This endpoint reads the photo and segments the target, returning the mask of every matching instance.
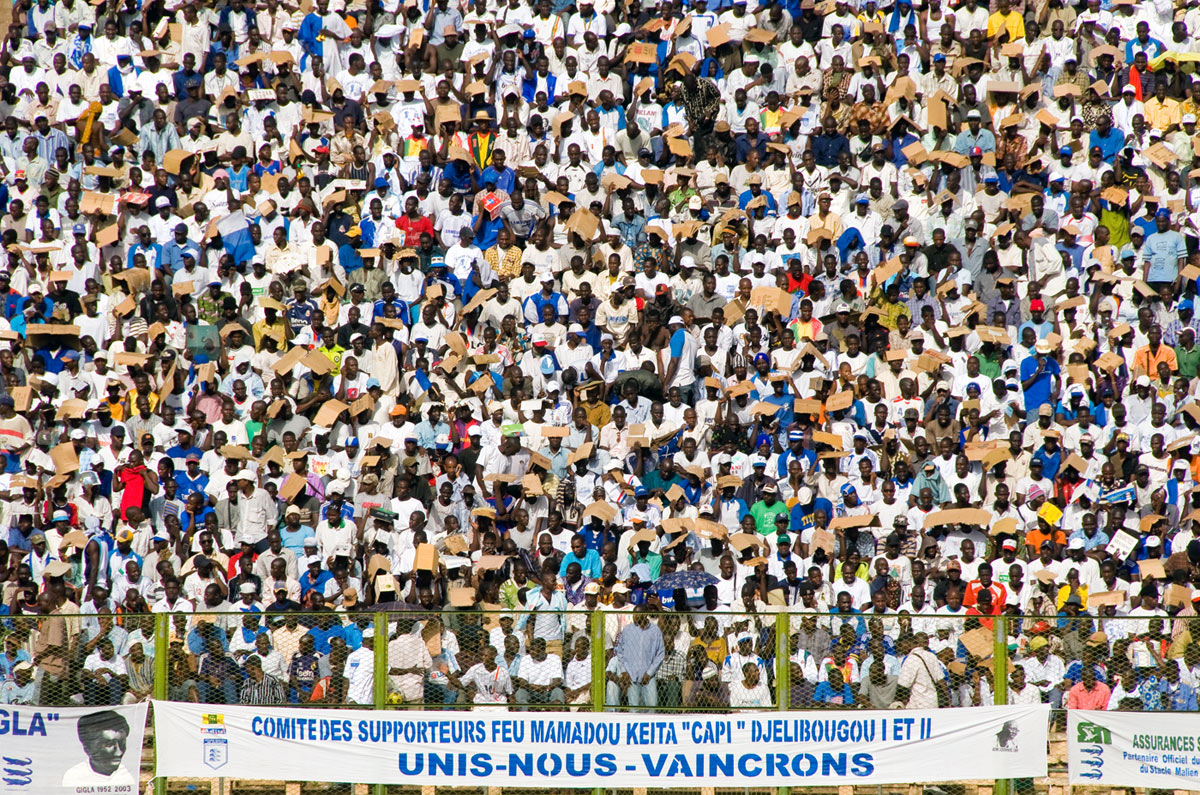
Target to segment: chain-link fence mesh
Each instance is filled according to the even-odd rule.
[[[111,614],[106,610],[3,617],[0,665],[6,703],[71,706],[129,703],[152,698],[210,704],[441,710],[486,706],[522,710],[699,712],[740,710],[956,707],[1041,703],[1051,704],[1050,780],[1036,783],[1040,791],[1065,778],[1065,710],[1196,711],[1200,672],[1200,620],[1188,606],[1174,618],[1153,604],[1124,607],[1065,603],[1058,616],[994,617],[942,610],[928,614],[804,614],[769,611],[742,613],[700,610],[660,614],[622,604],[539,612],[478,610],[284,613]],[[310,792],[353,793],[355,784],[172,779],[158,785],[167,791]],[[149,730],[143,756],[144,783],[153,771],[153,733]],[[912,677],[910,659],[917,660],[935,675]],[[1036,782],[1014,782],[1018,791],[1032,791]]]

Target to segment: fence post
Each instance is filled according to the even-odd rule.
[[[1008,634],[1007,630],[1008,616],[1001,615],[993,618],[994,626],[993,674],[994,683],[993,688],[994,705],[1007,705],[1008,671]],[[993,795],[1009,795],[1011,790],[1010,779],[997,779],[994,783]]]
[[[775,618],[776,707],[778,711],[787,711],[790,707],[790,614],[786,612],[778,612]],[[776,787],[776,795],[789,795],[790,787]]]
[[[373,677],[373,709],[378,710],[385,709],[387,704],[388,684],[388,670],[389,662],[388,657],[389,625],[387,613],[378,611],[374,616],[373,626],[375,639],[373,650],[374,654]],[[385,795],[388,785],[377,783],[373,785],[373,795]]]
[[[605,617],[602,611],[596,610],[590,613],[590,636],[592,673],[591,686],[591,706],[593,712],[603,712],[605,707],[606,689],[606,664],[604,644]]]
[[[605,626],[606,620],[603,612],[598,609],[590,612],[590,636],[592,673],[591,684],[591,708],[593,712],[603,712],[605,708],[606,690],[606,664],[604,643],[605,639]],[[601,787],[594,787],[591,795],[605,795],[605,789]]]
[[[154,615],[154,675],[153,698],[159,700],[166,700],[168,691],[170,614],[163,612]],[[165,777],[155,775],[154,788],[155,795],[165,795],[167,791],[167,781]],[[157,775],[157,758],[158,738],[155,736],[155,763]]]

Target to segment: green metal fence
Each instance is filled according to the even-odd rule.
[[[611,711],[636,709],[670,712],[815,709],[886,708],[897,703],[850,704],[821,698],[814,690],[804,646],[831,647],[828,658],[817,661],[828,684],[839,678],[834,671],[856,672],[860,682],[874,662],[894,663],[909,638],[932,644],[947,667],[952,706],[969,705],[974,694],[985,694],[990,704],[1009,704],[1011,680],[1029,697],[1023,667],[1010,665],[1010,650],[1029,663],[1040,655],[1055,654],[1078,663],[1111,682],[1121,709],[1195,709],[1173,681],[1178,669],[1200,678],[1200,617],[1122,619],[1081,615],[1008,617],[920,616],[922,633],[905,616],[860,614],[680,612],[645,615],[661,629],[671,664],[660,668],[653,702],[635,701],[622,677],[616,637],[636,613],[607,609],[556,614],[467,610],[268,615],[219,613],[133,615],[13,616],[1,621],[4,659],[34,648],[48,621],[59,620],[80,626],[69,640],[70,672],[61,689],[43,691],[40,703],[112,703],[118,692],[92,686],[87,660],[106,649],[96,638],[151,637],[154,699],[187,699],[216,704],[237,703],[246,697],[236,684],[210,675],[220,665],[235,678],[264,646],[275,671],[281,662],[269,654],[299,638],[291,663],[306,659],[307,639],[321,636],[325,648],[321,698],[305,697],[307,684],[293,675],[283,682],[286,698],[276,703],[313,708],[336,706],[369,709],[470,709],[474,704],[470,691],[458,686],[456,673],[496,648],[501,663],[511,667],[510,650],[535,657],[544,645],[563,662],[564,680],[553,692],[514,687],[508,703],[510,709]],[[368,700],[350,700],[338,666],[357,633],[374,630],[374,673]],[[761,663],[770,698],[740,708],[732,696],[726,659],[735,649]],[[1053,722],[1060,726],[1071,696],[1069,679],[1040,687],[1040,700],[1054,703]],[[212,788],[210,780],[181,782],[156,779],[153,788],[159,793]],[[279,785],[254,786],[254,791],[341,791],[352,785]],[[1013,793],[1012,782],[994,781],[995,795]],[[152,754],[145,756],[144,777],[150,777]],[[148,753],[153,747],[152,732],[147,734]]]

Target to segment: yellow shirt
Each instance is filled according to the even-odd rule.
[[[1023,17],[1014,10],[1010,10],[1006,16],[998,11],[991,14],[988,19],[987,35],[989,39],[996,37],[1002,31],[1007,32],[1009,42],[1014,42],[1025,37],[1025,29]]]
[[[1160,102],[1156,97],[1152,97],[1144,103],[1144,119],[1148,127],[1165,132],[1170,127],[1179,125],[1182,117],[1181,106],[1179,102],[1168,97]]]
[[[812,215],[808,217],[810,232],[814,230],[823,228],[829,231],[832,240],[836,241],[841,235],[844,230],[844,225],[839,215],[831,211],[822,219],[819,210]]]

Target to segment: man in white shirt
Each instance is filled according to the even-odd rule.
[[[374,683],[374,627],[367,627],[362,634],[362,646],[349,654],[345,663],[343,674],[347,680],[346,699],[350,703],[367,705],[373,703]]]

